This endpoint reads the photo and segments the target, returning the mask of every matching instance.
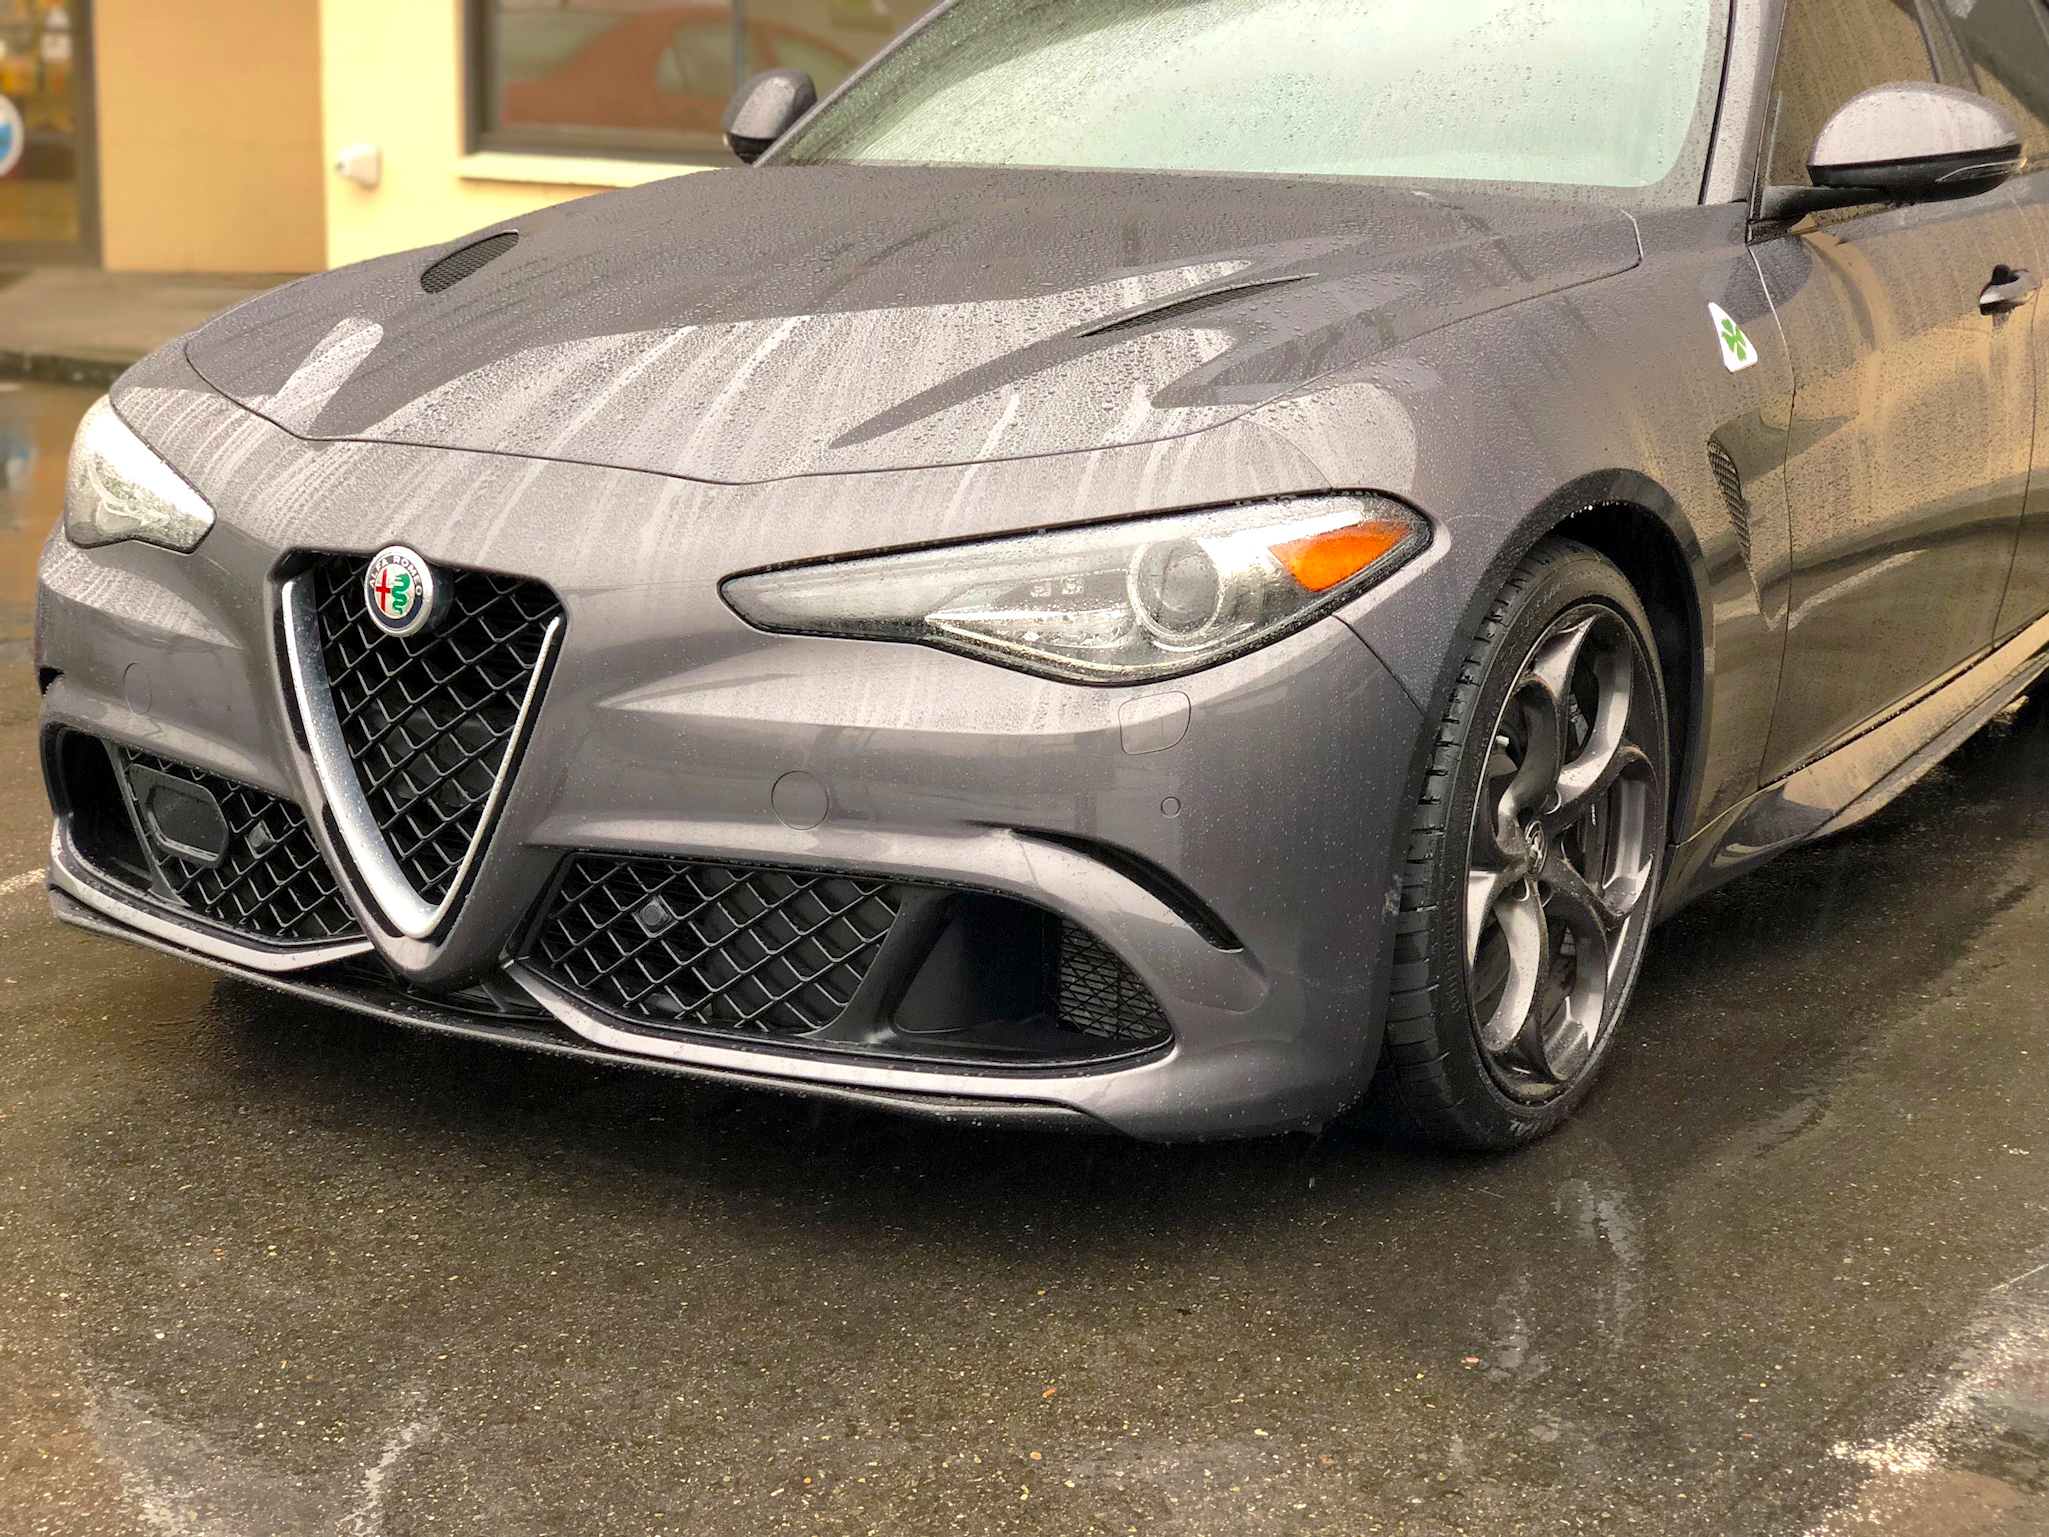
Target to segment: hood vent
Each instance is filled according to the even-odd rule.
[[[1191,295],[1181,295],[1086,327],[1075,334],[1085,338],[1129,330],[1227,304],[1261,291],[1299,283],[1317,277],[1313,272],[1241,281],[1222,287],[1211,287]]]
[[[421,286],[428,294],[439,294],[453,287],[517,245],[521,236],[516,232],[508,231],[493,235],[461,248],[431,264],[421,275]]]

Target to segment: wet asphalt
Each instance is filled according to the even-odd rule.
[[[1354,1133],[1188,1149],[950,1129],[430,1038],[293,1001],[56,925],[40,888],[47,821],[32,754],[36,699],[28,651],[35,549],[58,512],[64,448],[87,391],[0,386],[0,1078],[0,1535],[615,1534],[1384,1534],[1609,1532],[2010,1537],[2049,1530],[2049,710],[1997,723],[1874,822],[1717,893],[1659,931],[1625,1040],[1598,1096],[1561,1136],[1509,1160],[1441,1157]]]

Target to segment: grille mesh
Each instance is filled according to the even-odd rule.
[[[508,231],[490,236],[455,251],[433,263],[424,270],[420,278],[422,290],[430,294],[439,294],[455,286],[515,246],[520,238],[517,233]]]
[[[429,903],[444,899],[483,828],[484,815],[518,726],[524,699],[540,660],[548,626],[562,614],[559,603],[542,584],[483,572],[450,571],[453,590],[448,619],[433,633],[405,639],[386,635],[368,618],[360,586],[365,563],[356,556],[322,558],[313,575],[322,650],[335,715],[370,811],[397,863],[417,893]]]
[[[321,942],[357,936],[359,930],[299,808],[284,800],[227,778],[147,754],[123,750],[127,763],[206,789],[219,804],[229,831],[228,850],[217,867],[206,868],[158,848],[158,869],[175,896],[188,907],[222,927],[267,940],[287,942]]]
[[[1085,931],[1070,923],[1061,926],[1056,975],[1056,1014],[1065,1028],[1096,1038],[1137,1043],[1165,1038],[1171,1032],[1160,1006],[1147,987],[1120,958]]]
[[[575,856],[526,956],[537,972],[599,1007],[635,1019],[775,1036],[808,1033],[830,1024],[844,1012],[872,966],[898,913],[897,899],[885,883],[826,874],[731,867],[657,858],[581,855]]]

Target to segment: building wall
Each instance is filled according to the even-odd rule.
[[[484,225],[601,189],[675,174],[679,168],[498,154],[467,155],[461,0],[320,0],[325,165],[347,144],[374,143],[382,151],[382,182],[366,189],[326,172],[326,263],[332,266],[454,237]]]
[[[109,269],[181,272],[306,272],[325,266],[327,251],[321,142],[319,0],[97,0],[94,11],[103,260]],[[399,0],[429,8],[434,0]]]

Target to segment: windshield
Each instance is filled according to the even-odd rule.
[[[1694,200],[1720,72],[1723,0],[955,0],[851,86],[774,159],[787,163],[849,162],[1027,166],[1329,176],[1663,190]]]

